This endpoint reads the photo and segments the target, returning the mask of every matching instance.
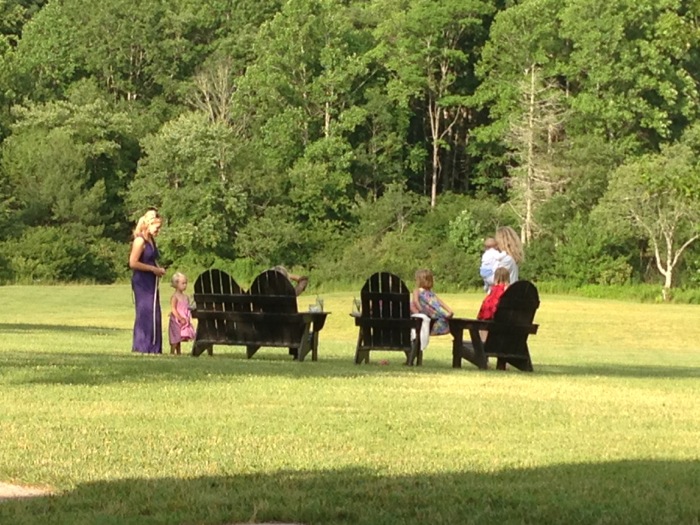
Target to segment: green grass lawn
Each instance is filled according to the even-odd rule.
[[[243,347],[215,347],[215,357],[140,356],[130,353],[133,307],[129,286],[3,287],[0,320],[0,481],[51,488],[54,496],[0,502],[0,523],[114,524],[215,524],[271,521],[310,524],[466,524],[569,524],[699,524],[700,515],[700,306],[654,305],[544,295],[536,318],[541,330],[529,339],[535,373],[480,371],[465,362],[461,370],[451,369],[450,336],[433,338],[421,368],[402,366],[403,354],[373,353],[374,364],[386,359],[390,364],[353,365],[356,332],[349,314],[353,293],[325,294],[325,309],[332,312],[320,337],[319,361],[292,362],[284,349],[263,348],[249,361]],[[480,294],[443,294],[460,317],[474,316],[482,299]],[[311,295],[299,298],[301,309],[316,298]],[[170,293],[163,287],[164,306]]]

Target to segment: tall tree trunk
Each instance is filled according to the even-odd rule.
[[[527,162],[524,198],[525,200],[524,243],[527,244],[531,241],[533,226],[533,183],[535,176],[535,158],[534,145],[536,129],[535,131],[536,93],[536,69],[533,64],[530,69],[530,91],[528,113],[528,129]]]
[[[439,157],[440,115],[440,109],[437,105],[436,101],[431,93],[428,97],[428,106],[432,147],[431,186],[431,208],[434,208],[436,204],[437,186],[439,175]]]

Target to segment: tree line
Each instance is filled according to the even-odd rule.
[[[191,269],[222,265],[246,276],[273,264],[303,267],[319,282],[356,282],[378,268],[411,275],[417,267],[430,267],[443,284],[476,287],[481,240],[503,224],[520,230],[526,248],[524,278],[581,285],[658,282],[667,297],[673,287],[691,287],[700,280],[700,168],[698,2],[675,0],[143,0],[136,5],[126,0],[1,0],[0,15],[0,281],[4,282],[112,281],[123,278],[131,224],[147,207],[156,206],[167,220],[159,244],[169,264]]]

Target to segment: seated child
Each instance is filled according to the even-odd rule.
[[[497,243],[495,239],[491,237],[484,239],[484,252],[481,259],[480,274],[484,282],[484,290],[488,292],[491,286],[494,282],[494,274],[499,262],[504,258],[505,254],[497,249]]]
[[[483,301],[476,319],[485,320],[489,320],[493,319],[501,297],[509,285],[510,279],[510,274],[507,268],[502,267],[495,270],[494,275],[494,283]],[[488,336],[488,331],[480,329],[479,334],[484,343]]]
[[[449,328],[448,319],[453,316],[453,312],[435,293],[432,289],[434,284],[432,271],[425,269],[417,271],[415,275],[416,281],[416,287],[412,293],[411,310],[411,314],[423,314],[435,321],[430,332],[431,335],[443,335],[449,333]]]
[[[510,277],[508,269],[502,267],[495,270],[494,275],[494,283],[483,301],[476,319],[485,320],[493,319],[499,302],[501,297],[509,285]]]

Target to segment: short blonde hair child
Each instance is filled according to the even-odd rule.
[[[179,272],[177,272],[172,275],[171,280],[171,287],[176,289],[178,284],[182,279],[186,279],[186,277],[183,273]]]

